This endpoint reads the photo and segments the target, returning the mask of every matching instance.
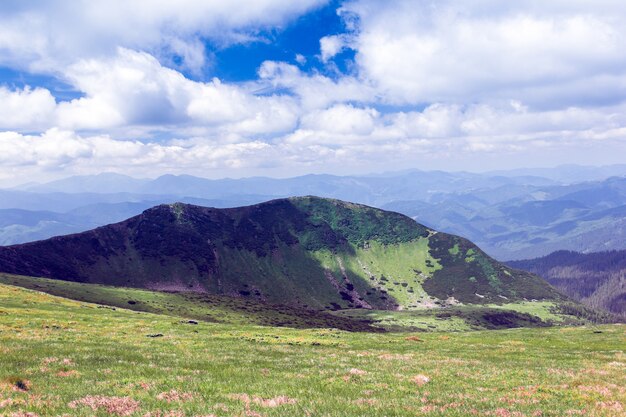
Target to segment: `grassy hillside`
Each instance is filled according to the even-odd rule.
[[[556,325],[584,325],[613,322],[611,316],[593,311],[577,304],[550,301],[481,305],[464,305],[401,311],[360,309],[330,311],[305,309],[283,305],[261,302],[249,299],[189,292],[166,292],[78,283],[56,280],[12,275],[0,273],[0,283],[34,290],[78,301],[94,303],[113,308],[124,308],[137,311],[161,314],[214,323],[241,325],[255,325],[300,328],[334,328],[346,331],[365,332],[398,331],[406,332],[458,331],[513,328],[522,327],[546,327]]]
[[[538,277],[508,268],[489,257],[469,241],[431,230],[402,215],[352,203],[312,197],[276,200],[252,206],[230,209],[218,209],[178,204],[157,206],[129,220],[83,233],[26,244],[0,248],[0,271],[74,281],[163,290],[185,290],[309,308],[333,310],[358,308],[392,310],[463,304],[499,304],[538,300],[563,301],[563,297]]]
[[[166,315],[199,321],[232,325],[253,325],[300,328],[335,328],[347,331],[359,331],[376,332],[382,329],[368,325],[367,319],[344,318],[321,311],[299,309],[288,306],[264,303],[249,299],[190,292],[173,293],[91,284],[78,283],[56,280],[10,275],[0,273],[0,284],[16,286],[83,302],[94,303],[115,309],[119,308]]]
[[[192,325],[182,318],[103,307],[0,284],[0,415],[25,417],[50,416],[280,416],[303,415],[328,416],[462,416],[473,415],[496,416],[622,416],[626,402],[626,361],[623,326],[504,330],[496,332],[393,334],[352,333],[323,329],[302,330],[200,322]]]

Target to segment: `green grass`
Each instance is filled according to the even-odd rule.
[[[513,310],[522,313],[526,313],[538,317],[544,321],[559,324],[566,322],[573,317],[568,317],[561,314],[557,314],[555,311],[556,303],[548,301],[536,301],[532,302],[528,301],[529,302],[521,302],[501,305],[493,304],[486,305],[486,307],[500,309]]]
[[[189,292],[162,292],[64,281],[4,274],[0,273],[0,283],[22,287],[83,302],[95,303],[108,306],[217,323],[236,325],[254,325],[299,328],[336,328],[349,331],[459,331],[524,327],[544,327],[548,325],[581,325],[599,322],[582,316],[576,312],[559,312],[557,303],[545,301],[482,305],[463,305],[429,308],[399,311],[387,310],[353,309],[333,311],[311,310],[261,302],[245,297],[231,297]],[[393,286],[392,281],[384,283]]]
[[[390,331],[407,330],[424,332],[441,331],[461,331],[476,330],[469,321],[467,317],[460,314],[439,316],[445,311],[440,310],[404,311],[382,311],[360,310],[341,310],[333,313],[341,317],[359,318],[371,321],[373,325]]]
[[[352,244],[361,247],[366,246],[368,242],[375,240],[385,245],[407,242],[429,235],[428,229],[407,217],[397,213],[384,211],[363,205],[336,200],[309,196],[292,198],[288,200],[301,210],[307,213],[313,225],[329,225],[331,229],[338,232]],[[306,240],[309,244],[309,248],[315,250],[323,248],[328,248],[328,244],[318,244],[327,239],[317,233],[312,234],[310,229]],[[318,235],[314,239],[313,235]]]
[[[430,256],[428,244],[428,238],[423,237],[412,241],[390,245],[385,245],[375,241],[369,242],[366,248],[353,247],[354,253],[342,253],[336,254],[329,251],[317,251],[312,254],[323,268],[332,271],[335,276],[340,277],[341,273],[339,259],[360,293],[366,295],[366,299],[385,297],[394,303],[409,308],[418,308],[425,304],[432,304],[433,300],[423,289],[422,284],[433,272],[441,268],[436,259]],[[375,293],[382,290],[387,293]]]
[[[341,310],[333,313],[340,317],[352,318],[370,321],[372,325],[391,331],[448,331],[491,330],[520,327],[544,327],[566,323],[578,325],[590,324],[583,319],[568,315],[555,313],[556,302],[526,302],[500,305],[495,304],[482,306],[471,305],[467,306],[460,305],[442,309],[436,308],[402,311],[348,310]]]
[[[85,302],[101,304],[115,308],[120,307],[140,311],[218,323],[237,325],[245,324],[302,328],[321,328],[334,327],[347,330],[371,330],[367,324],[353,320],[342,319],[324,312],[298,309],[282,305],[267,304],[248,299],[187,292],[179,293],[150,291],[138,289],[79,283],[41,278],[19,276],[0,273],[0,283],[17,286]]]
[[[554,416],[577,415],[618,416],[626,401],[626,381],[625,328],[619,325],[588,327],[447,333],[391,334],[353,333],[324,329],[303,330],[214,323],[189,324],[175,317],[119,309],[113,310],[0,284],[0,416],[106,416],[110,415],[151,416],[413,416],[417,415],[444,416],[488,415],[495,416]]]

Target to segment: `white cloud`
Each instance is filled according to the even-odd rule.
[[[375,126],[376,120],[380,115],[375,109],[364,109],[356,108],[350,105],[346,105],[340,104],[324,110],[314,111],[302,117],[301,128],[306,129],[334,133],[345,134],[366,135],[372,132]]]
[[[223,44],[250,41],[259,29],[283,25],[288,20],[326,2],[326,0],[303,0],[295,2],[286,2],[282,0],[228,0],[184,0],[174,1],[132,0],[83,1],[61,0],[54,1],[37,0],[25,2],[0,2],[0,63],[55,72],[81,58],[94,58],[114,54],[118,47],[147,51],[157,55],[161,51],[178,53],[187,67],[197,70],[203,65],[205,59],[199,38],[207,38]]]
[[[271,61],[265,61],[259,69],[260,84],[269,88],[288,89],[297,95],[305,112],[325,108],[333,104],[347,101],[366,102],[375,102],[377,91],[365,81],[349,76],[345,76],[335,80],[319,74],[305,74],[296,66],[281,62]]]
[[[331,35],[320,38],[320,48],[321,58],[323,62],[327,62],[327,61],[343,51],[350,43],[350,37],[347,35]]]
[[[295,57],[295,61],[300,65],[305,65],[307,61],[307,59],[304,55],[300,54],[296,54]]]
[[[70,132],[64,132],[53,129],[41,135],[24,135],[14,132],[0,132],[0,164],[5,167],[20,166],[36,166],[40,168],[60,168],[69,163],[74,162],[78,159],[91,157],[93,153],[87,141]]]
[[[172,143],[168,144],[144,143],[137,141],[116,140],[106,135],[82,136],[70,131],[51,129],[39,135],[25,135],[14,132],[0,132],[0,164],[5,167],[21,167],[26,171],[34,172],[41,176],[47,173],[65,169],[75,172],[100,172],[125,166],[129,171],[137,173],[142,172],[153,174],[163,169],[175,172],[199,168],[208,169],[230,168],[247,164],[250,155],[258,154],[269,148],[268,144],[256,141],[241,143],[221,144],[211,140],[199,139],[188,142],[183,145]]]
[[[315,171],[344,173],[407,168],[417,166],[435,168],[474,161],[475,167],[485,169],[484,161],[491,161],[492,166],[504,167],[512,161],[520,160],[568,162],[577,153],[581,159],[576,162],[586,162],[600,148],[618,160],[625,150],[624,139],[626,132],[626,107],[622,105],[593,111],[573,107],[560,111],[530,111],[521,103],[501,103],[501,106],[481,105],[432,105],[422,111],[381,113],[372,108],[341,104],[311,112],[301,118],[299,127],[282,135],[274,135],[266,139],[255,139],[248,134],[214,130],[202,132],[200,127],[196,136],[158,142],[119,139],[105,134],[88,135],[66,130],[51,129],[39,135],[29,135],[13,132],[0,132],[0,164],[3,168],[2,177],[41,179],[53,176],[119,171],[139,176],[155,176],[167,172],[222,177],[228,172],[243,175],[269,174],[292,175]]]
[[[339,104],[326,110],[312,112],[303,118],[299,129],[283,138],[283,143],[296,147],[306,148],[320,146],[335,158],[340,154],[358,160],[381,160],[407,164],[412,159],[423,160],[426,152],[431,162],[437,160],[441,162],[450,157],[475,158],[475,155],[516,153],[520,158],[545,149],[553,152],[557,149],[568,154],[587,147],[589,140],[602,141],[607,150],[620,148],[624,137],[626,121],[626,105],[622,105],[594,110],[577,108],[549,111],[531,111],[521,103],[508,102],[497,105],[454,105],[434,104],[421,111],[398,112],[382,114],[370,108],[359,108]],[[548,152],[544,156],[558,158],[562,155],[555,155]],[[580,162],[584,162],[584,154],[580,154]]]
[[[419,2],[399,0],[384,3],[366,0],[347,3],[343,8],[359,15],[359,25],[355,35],[356,60],[361,75],[376,84],[385,102],[403,104],[426,102],[471,102],[495,99],[517,99],[535,105],[585,104],[588,97],[584,85],[589,78],[604,77],[603,92],[610,101],[617,93],[622,99],[626,91],[623,80],[626,75],[626,57],[621,51],[626,50],[626,8],[619,2],[592,3],[555,1],[548,5],[530,0],[503,3],[495,0],[462,3],[449,1],[425,1]],[[550,98],[544,90],[550,91]]]
[[[250,40],[259,29],[283,24],[288,20],[326,2],[326,0],[306,0],[286,3],[282,0],[257,0],[252,2],[244,0],[194,0],[166,1],[136,0],[132,1],[118,0],[78,2],[70,0],[0,3],[0,64],[6,64],[52,71],[57,71],[81,58],[93,58],[114,54],[118,46],[147,51],[157,54],[161,51],[178,53],[188,68],[199,70],[205,59],[200,38],[207,38],[225,44]]]
[[[180,57],[186,70],[198,71],[210,67],[203,39],[219,44],[250,41],[264,27],[284,25],[287,20],[325,1],[284,2],[279,0],[154,2],[150,1],[74,2],[64,1],[0,4],[0,64],[53,74],[83,94],[80,98],[58,103],[46,88],[0,88],[0,129],[9,131],[0,133],[0,176],[47,175],[51,172],[86,173],[108,170],[151,176],[166,172],[225,175],[266,174],[290,175],[312,171],[366,171],[422,166],[450,167],[451,161],[487,168],[481,160],[493,157],[493,164],[517,163],[558,151],[553,163],[583,162],[590,153],[618,159],[626,136],[626,8],[617,2],[551,1],[523,0],[512,2],[485,0],[463,3],[448,1],[347,1],[339,13],[347,22],[348,33],[328,35],[320,40],[320,57],[325,65],[319,71],[311,70],[304,56],[296,55],[294,64],[266,60],[258,69],[258,79],[236,84],[213,79],[204,83],[186,78],[173,55]],[[356,63],[348,75],[321,73],[333,66],[332,59],[347,47],[356,50]]]
[[[0,99],[7,95],[9,113],[3,124],[5,128],[32,130],[34,121],[47,122],[46,126],[77,130],[100,130],[146,126],[158,130],[169,126],[178,130],[199,127],[207,131],[220,131],[224,133],[270,134],[283,132],[294,127],[297,122],[299,107],[292,97],[284,96],[256,96],[242,87],[223,83],[216,79],[206,83],[189,80],[177,71],[164,67],[153,57],[146,53],[120,48],[116,56],[106,59],[93,59],[80,61],[64,70],[66,79],[84,93],[84,97],[57,104],[47,90],[39,89],[10,93],[6,90],[0,90]],[[27,109],[18,117],[10,116],[20,112],[23,107]]]
[[[32,89],[28,87],[16,90],[10,90],[4,87],[0,87],[0,105],[2,109],[0,112],[0,128],[24,128],[32,130],[51,122],[52,116],[56,103],[54,98],[48,90],[40,88]]]

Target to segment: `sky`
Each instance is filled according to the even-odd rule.
[[[133,0],[5,0],[0,3],[0,184],[15,184],[77,175],[117,172],[139,177],[155,177],[166,173],[195,175],[212,178],[257,176],[285,177],[313,173],[357,174],[408,169],[429,169],[481,171],[566,164],[603,165],[626,162],[626,3],[616,0],[515,0],[434,1],[422,0],[296,0]]]

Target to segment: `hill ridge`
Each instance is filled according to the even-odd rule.
[[[0,248],[0,272],[76,281],[162,290],[205,292],[321,309],[371,308],[376,309],[413,309],[462,303],[473,304],[498,303],[536,299],[561,300],[562,296],[537,276],[511,269],[495,261],[466,239],[434,231],[401,214],[343,201],[309,196],[276,199],[238,208],[220,209],[181,203],[158,205],[124,221],[85,232],[31,243]]]

